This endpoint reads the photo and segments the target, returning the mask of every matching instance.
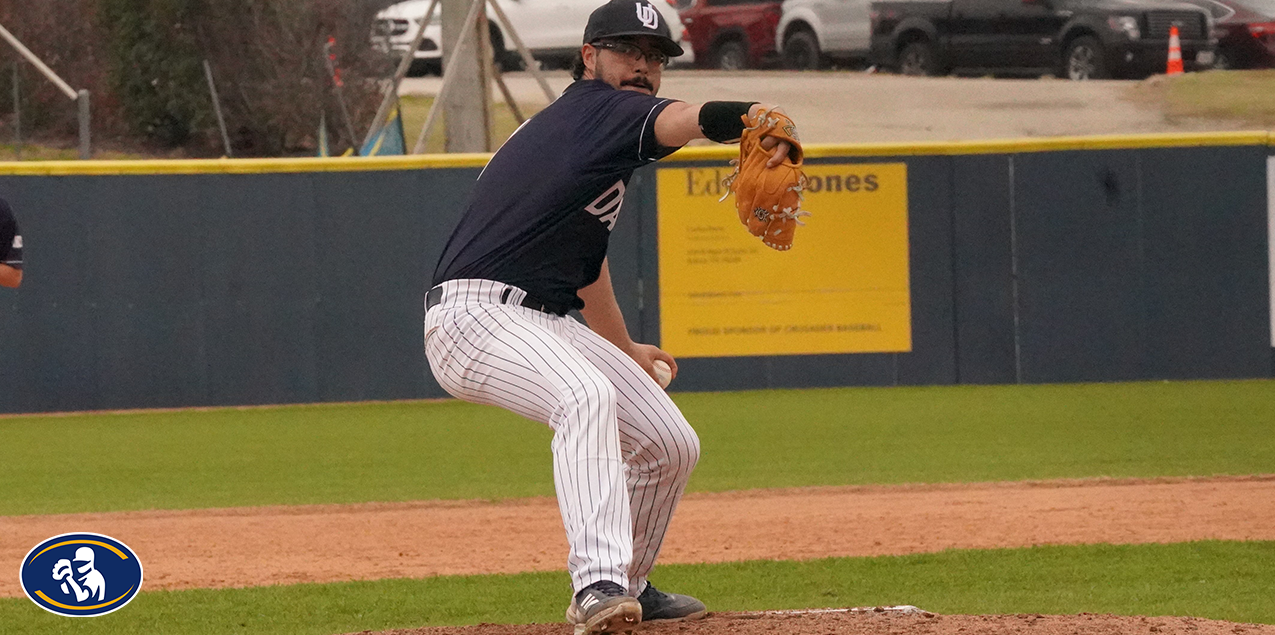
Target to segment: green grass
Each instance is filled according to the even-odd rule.
[[[675,395],[676,400],[700,434],[703,452],[689,489],[703,491],[795,486],[920,482],[963,482],[1104,476],[1119,477],[1275,473],[1275,380],[1025,386],[824,389]],[[469,498],[493,499],[553,495],[549,429],[492,407],[446,402],[304,406],[252,409],[0,418],[0,515],[264,505]]]
[[[1254,70],[1250,71],[1214,71],[1166,77],[1159,76],[1133,87],[1134,99],[1159,106],[1169,121],[1191,118],[1230,120],[1248,127],[1268,129],[1275,126],[1275,104],[1270,97],[1275,90],[1275,70]]]
[[[959,482],[1088,477],[1136,477],[1275,473],[1275,381],[1254,381],[851,389],[738,393],[731,395],[687,395],[677,400],[700,433],[706,452],[692,484],[696,490],[718,491],[741,488],[915,482]]]
[[[407,149],[410,154],[420,133],[434,99],[429,96],[404,96],[400,98]],[[515,131],[519,124],[498,91],[493,91],[493,124],[491,134],[493,150],[497,148]],[[440,112],[440,117],[426,146],[426,153],[444,153],[444,127]],[[537,112],[543,105],[520,104],[519,107],[525,117],[529,117]]]
[[[1212,542],[1166,545],[1037,547],[1032,549],[955,551],[898,557],[824,559],[805,562],[762,561],[711,565],[674,565],[659,567],[655,581],[664,589],[695,594],[717,611],[911,604],[944,614],[1022,613],[1069,614],[1088,612],[1139,615],[1179,615],[1275,624],[1275,542]],[[10,633],[146,633],[245,633],[314,634],[451,624],[559,622],[569,594],[566,574],[546,573],[507,576],[480,576],[169,592],[143,592],[126,608],[99,619],[68,619],[48,614],[24,598],[0,600],[0,621]]]
[[[52,161],[79,160],[79,147],[63,147],[44,144],[23,144],[19,157],[18,147],[10,141],[6,143],[0,143],[0,162],[14,161],[18,160],[27,161]],[[151,159],[156,157],[134,153],[99,149],[94,150],[93,158],[97,160],[128,160]]]
[[[78,147],[63,147],[41,143],[24,143],[21,149],[20,159],[18,150],[11,140],[0,141],[0,162],[20,160],[30,161],[79,160]],[[411,151],[420,132],[434,98],[427,96],[403,96],[400,100],[402,109],[407,150]],[[498,91],[493,91],[493,122],[492,137],[493,149],[498,148],[516,129],[519,124]],[[97,148],[92,157],[98,160],[130,160],[167,159],[173,157]],[[426,153],[444,153],[444,128],[441,116],[426,147]],[[544,106],[540,104],[518,104],[524,116],[529,117]],[[342,153],[346,147],[331,149],[338,154]]]

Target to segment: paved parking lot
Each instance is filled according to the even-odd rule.
[[[717,99],[755,100],[779,103],[799,122],[804,139],[813,143],[983,139],[1237,129],[1226,122],[1166,122],[1159,111],[1126,97],[1136,88],[1136,82],[1122,81],[1073,82],[1054,79],[918,78],[857,72],[707,71],[666,70],[660,95],[692,101]],[[519,102],[546,104],[545,97],[528,73],[513,73],[505,76]],[[403,94],[435,94],[442,82],[438,76],[406,79]],[[549,72],[551,87],[558,92],[571,82],[564,70]]]

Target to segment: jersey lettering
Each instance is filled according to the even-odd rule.
[[[658,29],[659,21],[659,15],[658,10],[647,2],[636,2],[636,9],[637,16],[644,26],[649,29]]]
[[[596,217],[607,226],[608,231],[612,231],[623,201],[625,190],[624,182],[619,180],[584,209]]]

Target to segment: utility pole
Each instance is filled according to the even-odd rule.
[[[485,13],[486,6],[490,6],[509,41],[517,50],[528,70],[537,80],[551,104],[555,97],[538,66],[497,0],[442,0],[455,4],[468,2],[465,16],[454,35],[466,48],[460,52],[454,39],[444,51],[444,76],[438,95],[431,107],[412,150],[412,154],[423,154],[439,114],[449,108],[446,152],[482,152],[491,150],[492,110],[490,81],[494,79],[499,86],[511,110],[520,123],[524,121],[517,104],[494,65],[490,32]],[[373,131],[380,124],[407,66],[402,63],[392,85],[388,87],[380,110],[372,127]],[[464,142],[455,142],[450,124],[458,121],[464,124],[457,127],[457,133],[465,133]],[[477,55],[464,53],[476,39],[480,44]],[[461,84],[469,86],[467,93],[458,98],[455,94]],[[463,64],[475,64],[470,73],[466,74],[460,70]],[[433,0],[426,14],[428,18],[438,0]],[[423,25],[417,33],[417,47],[424,31]],[[482,135],[477,134],[478,122],[482,122]],[[444,36],[447,37],[447,24],[444,22]]]
[[[484,9],[485,0],[441,0],[442,11],[443,67],[445,71],[444,81],[452,87],[441,96],[446,136],[446,152],[487,152],[491,150],[490,141],[491,98],[490,49],[488,25]],[[464,39],[463,46],[456,48],[456,43],[461,40],[461,33],[466,24],[466,18],[476,3],[479,7],[473,29]],[[454,61],[448,58],[453,57],[459,58]]]

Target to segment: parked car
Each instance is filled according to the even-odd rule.
[[[786,0],[783,4],[782,15],[777,28],[776,48],[786,67],[794,69],[817,69],[830,60],[860,60],[868,58],[871,48],[870,0]]]
[[[500,5],[533,57],[545,67],[567,68],[581,46],[584,29],[591,12],[602,4],[602,0],[506,0]],[[429,7],[431,0],[408,0],[391,6],[378,13],[372,36],[373,45],[385,52],[401,56],[408,52],[420,23]],[[440,10],[436,9],[430,23],[426,26],[424,39],[413,55],[413,62],[409,73],[417,75],[429,72],[441,73],[441,27]],[[488,18],[494,55],[505,71],[522,67],[521,57],[495,15],[488,6]],[[676,63],[688,63],[691,47],[684,42],[685,31],[675,6],[668,0],[654,0],[650,3],[657,8],[668,24],[673,37],[689,54],[676,59]]]
[[[1218,40],[1214,67],[1220,69],[1275,68],[1275,0],[1184,0],[1210,11],[1215,21],[1214,33]]]
[[[1178,26],[1183,60],[1187,71],[1212,67],[1216,39],[1212,36],[1213,21],[1209,13],[1195,5],[1168,1],[1144,0],[889,0],[872,3],[872,59],[877,63],[911,75],[939,75],[955,70],[997,74],[1053,74],[1077,80],[1116,77],[1141,77],[1165,71],[1170,27]]]
[[[780,0],[693,0],[688,6],[680,11],[681,20],[686,30],[686,37],[700,66],[730,70],[761,67],[776,58],[775,39],[776,30],[782,12]]]

